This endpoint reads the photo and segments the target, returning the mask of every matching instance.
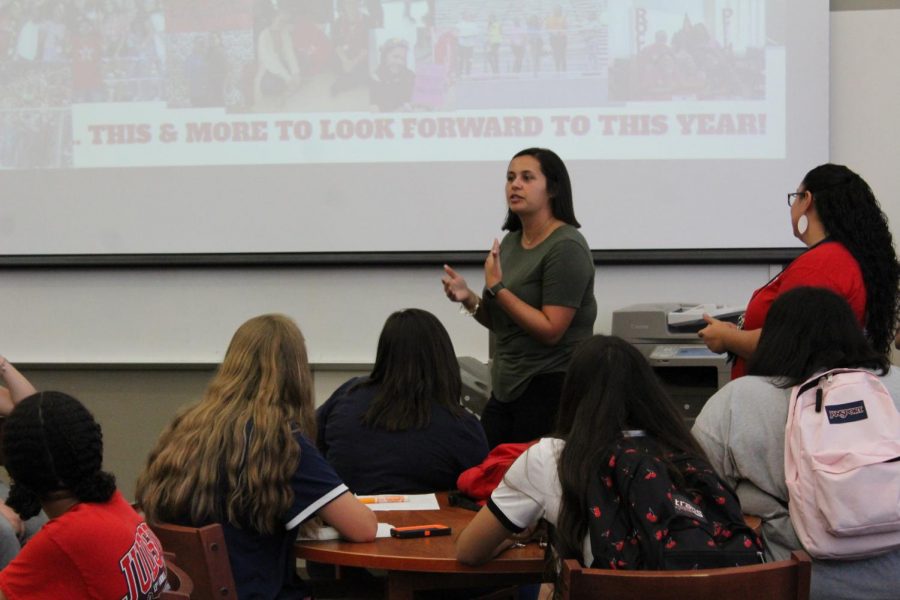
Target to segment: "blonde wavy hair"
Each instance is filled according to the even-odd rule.
[[[222,363],[199,403],[184,410],[162,433],[137,483],[136,498],[150,522],[178,522],[189,516],[192,523],[227,522],[269,535],[283,526],[282,518],[291,505],[294,496],[289,482],[298,465],[300,449],[294,435],[298,430],[311,439],[316,435],[312,381],[304,338],[294,321],[284,315],[268,314],[249,319],[234,334]]]

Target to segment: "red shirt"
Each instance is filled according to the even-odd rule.
[[[781,294],[795,288],[803,286],[825,288],[837,293],[847,301],[862,326],[865,322],[866,291],[859,264],[849,251],[839,242],[825,241],[814,246],[793,260],[785,270],[753,294],[745,312],[743,330],[754,330],[762,328],[769,309],[776,298]],[[732,380],[746,374],[746,361],[738,356],[732,369]]]
[[[160,543],[143,520],[124,499],[117,490],[111,499],[104,503],[78,503],[61,516],[51,520],[26,544],[18,555],[0,574],[0,588],[9,600],[57,600],[65,598],[106,598],[118,600],[152,600],[157,598],[167,583],[163,552]]]

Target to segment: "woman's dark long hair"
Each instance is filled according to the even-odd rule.
[[[547,148],[527,148],[514,155],[513,159],[522,156],[532,156],[540,163],[541,171],[545,178],[553,216],[557,219],[576,228],[580,228],[580,224],[575,217],[574,210],[572,189],[569,175],[565,164],[557,154]],[[518,215],[508,210],[502,230],[517,231],[522,230],[522,224]]]
[[[459,367],[451,340],[445,328],[433,314],[423,310],[411,308],[393,313],[386,321],[379,339],[373,371],[360,385],[375,385],[379,389],[363,420],[364,425],[394,431],[425,428],[430,423],[432,406],[443,406],[457,416],[465,413],[460,404],[461,382]]]
[[[7,470],[13,481],[7,502],[23,519],[32,517],[40,511],[42,500],[47,500],[55,491],[70,494],[80,502],[107,502],[116,490],[115,477],[101,470],[103,455],[103,444],[101,428],[89,411],[76,399],[64,393],[49,391],[35,394],[22,400],[11,413],[4,426],[3,448]]]
[[[900,270],[886,217],[869,186],[859,175],[842,165],[825,164],[812,169],[805,177],[801,186],[813,195],[815,208],[829,238],[843,244],[859,263],[866,290],[865,330],[874,350],[888,356],[898,325],[898,285]]]
[[[566,440],[557,465],[562,492],[562,497],[555,541],[560,559],[575,558],[583,562],[582,549],[588,526],[587,486],[588,482],[587,471],[594,466],[599,467],[601,460],[625,430],[642,430],[665,450],[706,458],[705,454],[692,436],[678,409],[662,388],[655,374],[642,354],[630,344],[615,336],[596,335],[579,345],[567,372],[561,395],[556,436]]]
[[[760,335],[758,346],[748,363],[748,374],[774,377],[780,387],[790,387],[806,380],[818,372],[835,368],[866,368],[886,373],[890,367],[887,357],[873,349],[866,338],[851,308],[844,298],[825,288],[800,287],[780,295],[770,307]]]

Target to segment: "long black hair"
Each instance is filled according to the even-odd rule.
[[[865,331],[874,349],[888,356],[898,325],[898,286],[900,271],[886,217],[868,184],[857,174],[845,166],[828,163],[814,168],[803,178],[802,187],[813,194],[815,208],[829,238],[843,244],[859,263],[866,290]]]
[[[574,210],[572,189],[569,175],[566,166],[560,157],[554,151],[544,148],[527,148],[515,154],[513,159],[522,156],[532,156],[539,162],[542,173],[546,179],[547,191],[553,216],[561,221],[579,229],[580,225],[575,217]],[[522,229],[522,224],[518,215],[508,210],[502,230],[517,231]]]
[[[41,500],[49,500],[55,491],[70,494],[82,502],[107,502],[116,489],[114,476],[101,470],[103,445],[101,428],[92,415],[78,400],[64,393],[50,391],[37,393],[22,400],[11,413],[4,427],[3,446],[6,468],[13,481],[7,503],[24,518],[30,518],[40,512]]]
[[[823,288],[799,287],[780,295],[769,309],[756,350],[748,362],[748,374],[774,377],[781,388],[799,384],[820,371],[836,368],[866,368],[886,373],[890,364],[886,356],[873,349],[864,335],[852,310],[846,300],[833,292]]]
[[[626,430],[642,430],[665,450],[706,458],[705,454],[694,439],[677,407],[665,392],[644,356],[630,344],[615,336],[595,335],[578,346],[568,369],[561,394],[556,436],[565,440],[565,446],[560,455],[557,468],[562,491],[559,519],[556,529],[555,542],[560,559],[575,558],[583,562],[582,548],[588,525],[587,486],[586,468],[599,464],[603,456]]]
[[[392,431],[424,428],[430,423],[432,406],[443,406],[455,415],[465,414],[460,402],[461,380],[459,366],[449,334],[437,318],[429,312],[420,309],[410,308],[393,313],[388,317],[379,338],[374,367],[369,377],[359,385],[377,385],[378,391],[363,419],[363,424]]]

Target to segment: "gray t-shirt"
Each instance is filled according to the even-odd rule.
[[[787,489],[784,470],[784,435],[791,389],[779,389],[769,378],[746,376],[730,382],[708,400],[695,422],[692,432],[707,454],[713,466],[722,477],[735,487],[744,512],[760,516],[763,520],[762,532],[774,560],[785,560],[791,551],[802,548],[789,518]],[[813,560],[811,600],[896,600],[900,595],[900,550],[871,558],[853,561]],[[900,410],[900,370],[894,366],[882,381]]]
[[[587,243],[577,229],[567,224],[555,229],[544,241],[534,248],[526,249],[521,246],[521,230],[506,235],[501,244],[501,261],[504,285],[521,300],[538,309],[545,305],[554,305],[575,308],[576,312],[570,325],[559,342],[552,346],[543,345],[515,323],[489,294],[483,294],[485,307],[489,314],[496,343],[492,369],[493,394],[501,402],[514,401],[524,390],[534,375],[565,371],[576,345],[592,335],[597,308],[594,292],[594,263]]]

